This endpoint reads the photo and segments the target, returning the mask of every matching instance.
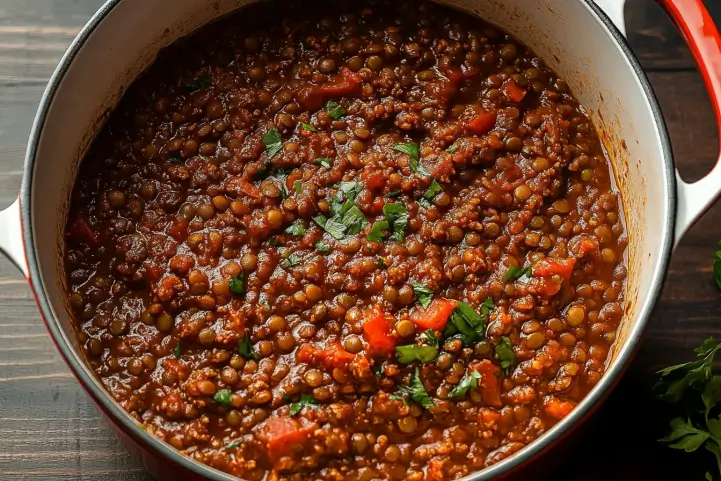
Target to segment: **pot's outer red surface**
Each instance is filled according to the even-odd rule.
[[[53,340],[65,360],[95,404],[110,427],[123,443],[142,463],[152,476],[161,481],[187,480],[191,481],[207,479],[204,472],[216,479],[232,479],[227,476],[199,465],[189,459],[178,462],[169,458],[170,447],[155,448],[149,436],[143,437],[131,432],[129,419],[120,419],[107,408],[113,401],[107,396],[98,400],[94,395],[94,390],[90,385],[93,381],[85,377],[84,372],[76,370],[71,360],[70,346],[53,336]],[[721,36],[700,0],[659,0],[687,39],[710,91],[718,116],[721,121]],[[570,429],[548,442],[534,454],[526,448],[513,457],[521,461],[516,468],[503,474],[502,479],[513,480],[542,478],[546,474],[551,474],[561,457],[540,456],[551,449],[566,450],[574,437],[572,433],[579,434],[579,428],[600,406],[603,399],[599,399],[583,418]],[[56,324],[55,318],[48,320],[44,314],[49,300],[39,298],[29,274],[28,279],[48,330],[52,333],[56,330],[49,323]],[[620,372],[614,379],[614,386],[620,379]],[[38,267],[30,265],[30,272],[36,271]],[[630,359],[624,364],[624,370],[630,363]],[[606,389],[605,396],[610,393],[611,389]],[[23,239],[27,242],[28,236],[23,235]],[[26,257],[26,265],[31,264]],[[25,244],[26,250],[32,247]]]

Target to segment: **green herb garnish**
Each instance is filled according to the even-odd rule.
[[[474,389],[478,388],[482,375],[473,369],[470,373],[465,374],[457,386],[449,393],[449,397],[452,398],[459,397],[465,395],[470,389]]]
[[[331,162],[330,158],[326,157],[320,157],[322,158],[317,158],[313,160],[313,163],[321,166],[328,170],[332,169],[331,168]]]
[[[316,250],[322,254],[326,254],[330,252],[331,250],[331,246],[329,243],[325,243],[325,242],[320,241],[315,244],[315,246]]]
[[[237,295],[242,295],[246,293],[245,278],[245,274],[242,273],[236,277],[232,278],[229,282],[229,290],[233,293]]]
[[[377,263],[379,268],[383,269],[387,267],[387,265],[385,259],[381,256],[377,256]]]
[[[377,221],[373,223],[370,233],[366,236],[369,241],[380,242],[384,240],[386,236],[386,232],[390,227],[388,221]]]
[[[247,359],[259,360],[260,356],[255,352],[248,334],[246,334],[243,338],[239,340],[237,348],[238,354]]]
[[[385,195],[386,198],[392,198],[400,196],[402,192],[399,190],[394,190]]]
[[[425,343],[432,346],[439,347],[440,345],[440,340],[437,335],[435,331],[431,329],[428,329],[422,333],[419,337],[420,340]]]
[[[434,179],[433,179],[429,187],[421,199],[418,200],[418,204],[427,209],[432,207],[432,202],[438,194],[440,194],[443,190],[440,184]]]
[[[292,253],[286,258],[281,261],[280,264],[283,269],[288,269],[296,266],[302,262],[302,258],[298,255],[296,253]]]
[[[418,301],[424,309],[427,309],[431,302],[433,298],[433,292],[426,286],[420,282],[410,282],[411,285]]]
[[[495,358],[500,361],[501,367],[507,375],[510,373],[510,368],[515,362],[516,358],[511,342],[509,338],[504,336],[499,343],[495,347]]]
[[[317,128],[312,125],[313,124],[305,123],[301,123],[301,126],[306,130],[314,133],[318,132]]]
[[[464,345],[469,346],[481,340],[485,337],[485,328],[491,308],[494,306],[492,299],[488,297],[481,306],[481,313],[476,312],[473,307],[464,302],[459,302],[457,306],[452,313],[451,318],[444,331],[444,337],[450,337],[454,335],[459,335]]]
[[[167,157],[167,160],[172,163],[183,163],[183,159],[181,157],[174,155]]]
[[[282,146],[282,142],[279,133],[274,129],[270,129],[263,135],[262,140],[266,148],[266,152],[269,159],[273,157],[281,150]]]
[[[412,142],[404,144],[396,144],[392,149],[406,154],[410,157],[410,161],[409,165],[413,173],[417,173],[421,175],[426,176],[430,175],[423,167],[420,163],[420,153],[419,144],[415,142]]]
[[[176,358],[180,358],[182,354],[182,341],[183,340],[179,341],[174,350],[174,357]]]
[[[294,181],[294,190],[296,195],[300,195],[302,188],[302,182],[297,180],[298,181]]]
[[[427,409],[435,407],[435,403],[429,395],[424,386],[419,373],[417,366],[411,378],[410,386],[398,385],[398,394],[406,403],[409,397],[411,401]]]
[[[383,375],[383,365],[381,364],[375,364],[372,369],[375,376],[378,377],[382,377]]]
[[[415,344],[411,345],[398,346],[395,348],[396,352],[396,358],[400,364],[408,364],[415,361],[418,361],[422,363],[426,363],[432,361],[438,356],[439,350],[437,347],[425,345],[419,345]]]
[[[334,101],[329,101],[326,105],[326,110],[329,116],[334,120],[338,120],[344,116],[345,116],[347,112],[344,108],[340,107],[338,103]]]
[[[658,441],[668,443],[671,448],[692,452],[703,446],[715,456],[718,472],[721,477],[721,417],[711,417],[712,412],[719,415],[718,405],[721,401],[721,375],[713,375],[713,365],[716,354],[721,348],[721,344],[716,344],[713,338],[709,338],[695,351],[698,357],[696,361],[669,367],[659,372],[661,378],[653,388],[660,399],[673,403],[677,403],[680,416],[673,419],[670,423],[671,433]],[[706,473],[706,480],[713,480],[711,473]]]
[[[390,239],[401,243],[404,241],[405,237],[404,233],[409,220],[409,215],[404,205],[397,203],[392,203],[388,204],[385,204],[382,210],[386,220],[388,222],[394,233]]]
[[[446,149],[446,152],[450,153],[454,153],[458,148],[458,144],[456,143],[454,143]]]
[[[305,223],[302,219],[298,219],[289,226],[284,230],[285,233],[297,236],[301,236],[305,235],[306,231]]]
[[[532,274],[532,268],[529,266],[525,267],[515,266],[511,266],[503,277],[503,281],[514,281],[523,277],[526,276],[530,277]]]
[[[232,404],[232,392],[228,389],[222,389],[217,391],[213,398],[215,403],[223,405],[228,406]]]
[[[336,239],[341,240],[347,235],[358,234],[368,223],[363,213],[355,204],[355,199],[362,189],[361,184],[355,181],[349,182],[341,182],[338,187],[338,193],[330,200],[329,205],[332,215],[330,218],[320,215],[313,217],[314,221],[327,232]]]
[[[230,443],[222,449],[224,450],[222,451],[228,451],[239,447],[243,444],[243,440],[237,440]]]
[[[319,405],[313,396],[308,394],[302,394],[300,400],[296,402],[291,403],[290,408],[290,415],[294,416],[300,413],[304,407],[317,408]]]

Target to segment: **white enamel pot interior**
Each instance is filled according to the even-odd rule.
[[[706,194],[700,198],[689,197],[690,187],[676,179],[669,142],[660,110],[644,73],[623,39],[623,0],[597,0],[609,15],[590,0],[445,0],[441,1],[492,22],[533,48],[548,64],[562,75],[590,114],[613,161],[617,183],[622,194],[630,242],[628,253],[627,313],[605,376],[570,415],[521,452],[467,479],[477,481],[493,479],[515,469],[550,446],[598,404],[629,363],[659,292],[674,242],[714,199],[719,189],[721,171],[715,170],[704,181]],[[142,0],[109,0],[79,34],[53,76],[44,95],[31,133],[19,203],[0,213],[0,248],[27,275],[49,330],[70,367],[97,403],[124,429],[152,449],[194,473],[216,480],[233,478],[191,461],[145,432],[108,396],[83,360],[68,314],[62,262],[64,224],[77,166],[108,115],[133,79],[152,63],[159,49],[218,17],[246,4],[249,0],[173,0],[171,9],[166,2]]]

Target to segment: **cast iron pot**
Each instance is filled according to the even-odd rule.
[[[484,481],[509,475],[555,445],[598,406],[629,365],[660,292],[671,252],[682,235],[716,198],[721,190],[721,166],[717,165],[704,179],[690,185],[682,181],[675,170],[669,138],[661,111],[644,72],[624,39],[623,0],[438,0],[492,22],[530,46],[564,77],[591,117],[612,160],[625,211],[629,240],[626,314],[603,378],[573,412],[529,446],[494,466],[465,478],[474,481]],[[0,214],[0,248],[27,277],[47,327],[62,356],[118,436],[156,478],[163,480],[230,480],[234,478],[193,461],[146,432],[107,394],[83,358],[70,318],[63,265],[63,235],[69,200],[79,161],[130,83],[152,63],[158,51],[178,38],[254,0],[172,0],[172,8],[163,0],[109,0],[79,33],[52,76],[40,104],[31,132],[25,161],[24,176],[18,201]],[[700,0],[659,0],[687,39],[709,89],[719,120],[721,116],[721,36]]]

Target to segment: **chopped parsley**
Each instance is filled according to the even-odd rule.
[[[446,149],[446,152],[450,153],[454,153],[458,148],[458,144],[456,143],[454,143]]]
[[[404,205],[397,203],[392,203],[388,204],[385,204],[382,210],[386,220],[394,233],[391,237],[392,240],[402,243],[405,238],[405,232],[409,219],[408,213]]]
[[[245,278],[245,274],[241,273],[239,276],[232,278],[229,282],[229,290],[233,293],[238,295],[242,295],[246,293]]]
[[[319,405],[313,396],[308,394],[302,394],[300,400],[296,402],[291,403],[290,408],[290,415],[295,416],[301,412],[303,408],[308,407],[316,409]]]
[[[317,128],[312,125],[313,124],[305,123],[301,123],[301,126],[306,130],[310,132],[314,132],[314,133],[318,132]]]
[[[228,389],[222,389],[217,391],[214,397],[214,402],[221,405],[228,406],[232,404],[232,392]]]
[[[476,312],[473,307],[464,302],[459,302],[457,306],[452,313],[450,321],[444,331],[444,336],[449,337],[459,335],[464,345],[469,346],[483,339],[485,335],[485,328],[488,318],[490,310],[494,305],[492,300],[489,296],[481,306],[481,313]]]
[[[413,173],[417,173],[421,175],[426,176],[430,175],[423,167],[420,163],[420,151],[419,144],[415,142],[412,142],[404,144],[396,144],[392,149],[406,154],[411,158],[409,164],[410,168]]]
[[[399,346],[396,347],[396,358],[400,364],[408,364],[415,361],[418,361],[422,363],[427,363],[433,360],[438,356],[439,350],[439,346],[436,338],[435,345],[418,345],[418,344]]]
[[[420,378],[419,370],[417,366],[411,378],[410,386],[400,385],[398,387],[398,392],[396,395],[395,399],[401,398],[404,402],[408,402],[408,399],[426,409],[435,407],[435,403],[429,395],[425,388],[421,379]]]
[[[224,450],[222,451],[228,451],[239,447],[243,444],[243,440],[237,440],[230,443],[222,449]]]
[[[427,309],[431,302],[433,298],[433,292],[426,286],[420,282],[410,282],[411,285],[418,301],[424,309]]]
[[[266,148],[266,152],[269,159],[273,157],[281,150],[282,146],[282,142],[279,133],[274,129],[270,129],[263,135],[262,140]]]
[[[437,335],[435,331],[431,329],[428,329],[422,333],[419,338],[423,342],[427,344],[432,346],[439,347],[440,345],[440,340]]]
[[[294,190],[296,195],[300,195],[302,188],[302,182],[298,180],[294,181]]]
[[[384,240],[386,236],[386,232],[390,227],[388,221],[377,221],[373,223],[371,230],[367,237],[368,241],[380,242]]]
[[[376,377],[382,377],[384,372],[383,365],[381,364],[377,364],[373,366],[373,372]]]
[[[184,160],[180,157],[176,155],[172,155],[168,157],[167,160],[172,163],[182,163],[183,161]]]
[[[421,199],[418,200],[418,204],[427,209],[432,207],[432,202],[439,193],[444,192],[440,184],[434,179],[433,179],[429,187]]]
[[[328,170],[332,169],[331,168],[331,162],[330,158],[326,157],[321,157],[313,160],[313,163],[321,166]]]
[[[326,110],[329,116],[334,120],[338,120],[346,115],[347,111],[343,108],[335,101],[329,101],[326,105]]]
[[[286,258],[281,261],[280,264],[283,269],[288,269],[296,266],[302,262],[302,258],[298,255],[296,253],[292,253]]]
[[[392,198],[400,196],[402,192],[399,190],[394,190],[385,195],[386,198]]]
[[[503,281],[514,281],[523,277],[526,276],[530,277],[532,274],[532,269],[530,266],[524,267],[515,266],[511,266],[503,277]]]
[[[306,229],[304,221],[302,219],[298,219],[289,226],[284,230],[285,233],[298,236],[302,236],[306,233]]]
[[[382,269],[387,267],[387,264],[385,260],[382,256],[377,256],[377,261],[378,267]]]
[[[238,341],[238,346],[237,348],[238,354],[247,359],[259,360],[260,357],[254,350],[248,334],[246,334],[243,338]]]
[[[209,87],[212,83],[212,77],[209,75],[205,75],[192,80],[187,82],[184,86],[187,91],[192,92],[205,88]]]
[[[341,182],[338,187],[338,192],[329,203],[329,205],[332,215],[329,219],[322,215],[312,218],[316,223],[333,237],[339,240],[343,239],[347,235],[358,234],[368,223],[363,213],[355,204],[355,199],[362,189],[361,184],[355,181],[349,182]]]
[[[315,246],[316,250],[322,254],[326,254],[330,252],[331,250],[331,246],[329,243],[325,243],[325,242],[320,241],[315,244]]]
[[[510,373],[510,368],[515,362],[516,358],[511,342],[509,338],[504,336],[501,340],[495,347],[495,358],[500,361],[501,367],[507,375]]]
[[[466,374],[461,380],[457,386],[449,393],[449,397],[452,398],[459,397],[465,395],[470,389],[474,389],[478,388],[482,375],[473,369],[471,372]]]
[[[180,358],[182,354],[182,341],[183,340],[179,341],[174,350],[174,354],[175,358]]]
[[[420,345],[405,345],[405,346],[396,346],[396,358],[400,364],[408,364],[415,361],[418,361],[422,363],[427,363],[435,359],[439,353],[438,348],[432,346]]]

